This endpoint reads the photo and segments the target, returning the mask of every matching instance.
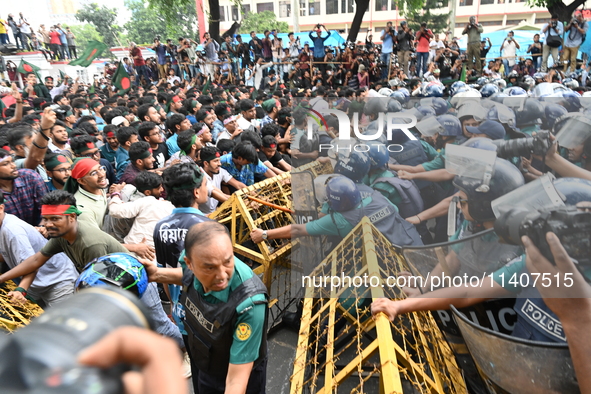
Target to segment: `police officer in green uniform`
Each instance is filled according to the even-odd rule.
[[[185,322],[191,354],[195,355],[193,375],[198,374],[196,393],[236,393],[259,394],[265,393],[267,355],[266,326],[268,297],[266,287],[248,266],[234,256],[231,239],[226,227],[214,221],[199,223],[191,227],[185,238],[185,257],[181,256],[181,268],[159,268],[154,265],[146,265],[150,281],[184,285],[182,300],[186,311]]]

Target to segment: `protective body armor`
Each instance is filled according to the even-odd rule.
[[[383,182],[388,184],[395,188],[401,198],[402,202],[398,204],[399,212],[404,219],[418,214],[423,211],[424,207],[422,196],[416,184],[410,180],[404,180],[393,176],[391,177],[381,177],[376,179],[371,186],[374,188],[378,184]]]
[[[267,290],[261,280],[255,275],[245,281],[232,291],[226,303],[219,303],[213,304],[206,301],[195,289],[193,285],[194,275],[190,270],[186,270],[183,279],[184,290],[181,297],[182,302],[185,308],[185,328],[187,332],[189,345],[191,349],[191,354],[198,355],[193,361],[202,372],[222,380],[226,378],[229,366],[230,353],[238,315],[236,308],[244,301],[257,294],[264,294],[268,298]],[[259,351],[259,356],[254,363],[253,370],[266,359],[267,352],[266,323],[268,311],[266,311],[262,339]],[[261,301],[257,303],[267,303],[267,301]]]
[[[401,152],[390,152],[390,157],[396,160],[400,165],[416,166],[424,163],[429,161],[427,156],[420,141],[413,140],[409,140],[401,144],[403,148]],[[420,190],[432,183],[431,182],[420,180],[415,181]]]

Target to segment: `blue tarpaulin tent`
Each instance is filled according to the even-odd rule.
[[[324,42],[325,46],[338,46],[346,42],[336,31],[331,31],[329,38]],[[295,33],[296,39],[300,38],[302,48],[306,43],[310,45],[311,49],[313,46],[313,42],[310,40],[308,31],[304,33]],[[289,39],[287,33],[278,33],[277,36],[282,39],[284,48],[288,47]],[[243,42],[248,43],[251,41],[250,34],[241,34]],[[257,34],[257,38],[263,39],[265,34]],[[323,31],[322,36],[324,36],[327,32]]]

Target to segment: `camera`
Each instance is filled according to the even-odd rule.
[[[557,21],[552,21],[551,24],[552,27],[555,28],[557,27]]]
[[[497,235],[506,243],[516,245],[522,245],[521,238],[524,235],[528,236],[546,258],[554,264],[554,260],[550,248],[546,240],[546,232],[553,232],[559,239],[569,256],[575,260],[579,269],[588,269],[591,265],[591,212],[581,212],[576,207],[568,206],[536,211],[525,208],[514,208],[502,214],[495,222],[494,228]]]
[[[126,366],[121,365],[105,370],[77,365],[77,357],[82,350],[98,341],[115,329],[124,326],[134,326],[148,329],[153,324],[148,320],[147,308],[130,292],[122,289],[90,288],[82,291],[46,311],[27,326],[18,330],[13,336],[0,336],[0,350],[3,356],[0,362],[0,386],[3,394],[50,393],[60,394],[93,393],[102,394],[123,392],[121,375],[130,369]]]
[[[509,140],[495,140],[491,141],[497,146],[497,156],[506,159],[516,157],[534,155],[544,156],[550,147],[551,146],[550,135],[550,131],[539,131],[534,136],[526,138],[520,138]]]

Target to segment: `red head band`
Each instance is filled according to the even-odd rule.
[[[94,166],[100,165],[93,159],[89,158],[85,158],[76,162],[73,168],[71,175],[73,179],[79,179],[87,175],[91,171]]]
[[[74,213],[78,215],[82,213],[76,206],[72,205],[42,205],[41,210],[41,215],[65,215]]]

